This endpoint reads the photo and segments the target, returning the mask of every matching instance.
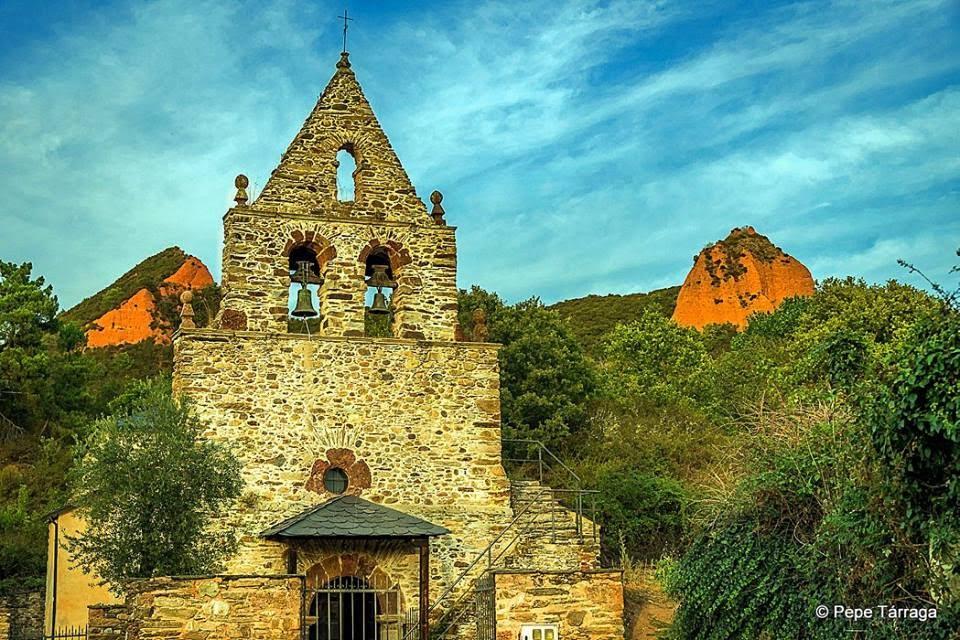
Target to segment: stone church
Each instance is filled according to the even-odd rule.
[[[336,640],[436,638],[591,640],[623,638],[623,589],[620,571],[599,568],[598,530],[583,508],[590,496],[572,472],[535,443],[524,444],[529,479],[509,479],[502,459],[497,344],[465,341],[457,328],[456,237],[435,191],[430,212],[417,194],[358,83],[347,53],[342,53],[333,76],[261,192],[250,202],[245,176],[237,176],[236,205],[225,212],[221,311],[210,327],[193,327],[189,293],[184,296],[183,325],[175,337],[174,391],[189,396],[208,427],[206,438],[230,444],[241,460],[245,492],[235,507],[216,524],[236,534],[240,545],[223,575],[161,578],[133,583],[122,603],[90,606],[90,638],[231,638]],[[355,164],[352,194],[341,193],[337,178],[344,151]],[[374,333],[371,318],[383,323]]]

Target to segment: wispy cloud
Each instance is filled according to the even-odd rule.
[[[357,4],[353,62],[359,78],[421,193],[443,189],[449,219],[459,226],[461,284],[476,282],[514,299],[536,294],[550,300],[575,295],[643,290],[680,282],[695,251],[733,226],[751,223],[810,266],[817,278],[850,273],[878,281],[900,274],[895,262],[900,256],[945,270],[960,239],[957,187],[960,175],[960,27],[950,1],[789,3],[749,12],[731,3],[603,2],[538,2],[442,3],[414,14],[378,3]],[[94,291],[148,253],[176,243],[217,267],[221,214],[228,202],[232,177],[241,170],[262,183],[332,72],[337,37],[334,6],[290,2],[226,3],[163,0],[143,5],[116,5],[54,30],[18,52],[18,65],[0,70],[0,183],[6,199],[0,257],[32,260],[51,277],[68,303]]]

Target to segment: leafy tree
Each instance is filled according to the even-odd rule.
[[[928,551],[934,571],[932,590],[941,598],[952,598],[960,603],[960,313],[956,296],[944,296],[940,310],[923,318],[914,328],[904,350],[891,385],[882,389],[872,405],[870,435],[885,479],[881,485],[886,504],[896,512],[899,532],[912,544]]]
[[[474,312],[479,309],[483,311],[488,325],[497,325],[500,315],[507,306],[496,293],[488,292],[474,284],[469,291],[460,290],[458,297],[458,323],[466,339],[474,341]]]
[[[505,438],[537,439],[550,448],[560,450],[570,434],[575,433],[585,426],[587,418],[586,406],[595,391],[596,383],[594,368],[564,321],[556,312],[545,308],[537,298],[507,306],[495,295],[474,286],[470,292],[460,291],[460,324],[468,338],[473,334],[473,311],[481,307],[486,313],[490,341],[503,344],[500,352],[501,388],[501,408]]]
[[[548,446],[557,449],[562,448],[567,437],[583,428],[587,417],[586,404],[592,396],[596,385],[594,369],[564,322],[557,313],[547,309],[535,298],[503,309],[491,327],[491,340],[504,344],[500,354],[502,413],[507,436],[538,439]]]
[[[629,401],[630,398],[649,397],[664,401],[677,399],[690,393],[689,383],[697,372],[705,365],[708,356],[701,334],[693,329],[681,327],[671,320],[651,310],[647,310],[634,322],[618,326],[607,335],[602,349],[607,395],[615,400]]]
[[[213,572],[237,544],[228,531],[211,530],[211,518],[238,496],[242,487],[238,462],[224,446],[201,438],[203,426],[186,400],[171,397],[169,380],[155,379],[135,385],[112,404],[113,414],[98,421],[86,441],[72,474],[73,497],[89,524],[84,536],[71,542],[81,564],[96,570],[105,580],[117,586],[126,578]]]
[[[603,550],[607,557],[612,557],[617,551],[613,545],[614,541],[623,540],[629,553],[636,556],[658,558],[666,552],[674,551],[682,539],[684,522],[683,514],[687,498],[686,491],[680,482],[672,478],[641,471],[615,463],[602,464],[589,485],[600,492],[597,498],[598,519],[604,530]]]
[[[34,279],[30,263],[17,265],[0,260],[0,584],[2,588],[43,576],[45,555],[46,524],[42,515],[62,505],[64,477],[72,459],[71,446],[74,435],[82,432],[88,416],[98,408],[95,401],[86,388],[95,373],[95,366],[81,351],[84,336],[74,325],[60,322],[56,316],[58,305],[51,287],[40,277]]]
[[[960,385],[960,323],[954,297],[946,296],[938,311],[934,299],[895,282],[879,287],[849,280],[828,282],[809,300],[789,303],[773,314],[752,317],[749,328],[706,371],[725,361],[747,365],[767,359],[766,374],[732,380],[727,389],[733,394],[741,386],[760,393],[753,428],[742,433],[739,455],[743,472],[733,490],[724,495],[679,560],[664,566],[665,583],[681,603],[672,632],[676,638],[755,639],[782,637],[827,640],[849,636],[850,625],[843,619],[818,620],[813,611],[818,604],[842,603],[865,607],[883,603],[906,607],[938,606],[938,620],[860,623],[872,638],[942,640],[960,634],[960,602],[957,577],[960,543],[960,438],[958,432]],[[741,427],[750,425],[748,412],[735,418]],[[775,404],[767,394],[773,387],[781,391]]]

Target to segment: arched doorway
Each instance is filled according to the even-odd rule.
[[[367,581],[362,578],[353,576],[342,576],[330,580],[314,591],[307,612],[307,640],[365,640],[369,638],[379,637],[377,631],[379,608],[375,591]]]
[[[306,640],[399,640],[405,632],[402,604],[399,585],[378,568],[367,564],[368,559],[363,556],[349,554],[341,556],[332,557],[308,571],[307,590],[304,601]],[[338,575],[338,568],[348,570]]]

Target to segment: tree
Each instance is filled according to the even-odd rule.
[[[186,399],[172,398],[169,379],[158,378],[138,383],[112,403],[113,414],[96,422],[82,449],[71,476],[74,498],[89,526],[83,536],[70,542],[81,564],[94,570],[113,586],[128,578],[207,573],[216,571],[221,562],[235,549],[236,542],[228,531],[211,529],[212,518],[239,496],[242,485],[238,462],[224,445],[202,439],[203,426]]]
[[[673,478],[653,474],[615,462],[600,465],[590,486],[599,492],[597,496],[598,519],[603,528],[603,550],[608,557],[613,556],[612,542],[621,540],[627,553],[646,558],[659,558],[666,552],[674,551],[682,537],[684,520],[683,515],[687,496],[681,483]]]
[[[35,279],[31,278],[32,266],[29,262],[18,265],[0,260],[0,350],[21,347],[38,347],[43,334],[55,326],[58,303],[50,285],[44,286],[44,279],[40,277]]]
[[[870,409],[870,434],[883,474],[882,492],[886,503],[895,513],[899,532],[911,544],[907,546],[928,554],[933,570],[927,587],[941,600],[950,599],[960,608],[960,312],[956,295],[943,295],[941,309],[921,319],[912,330],[911,339],[907,341],[891,384],[881,390]]]
[[[42,576],[45,558],[46,523],[42,515],[62,505],[64,477],[72,459],[71,445],[74,435],[81,432],[96,404],[86,388],[93,376],[93,363],[81,352],[85,337],[75,326],[57,320],[58,303],[51,287],[40,277],[33,277],[30,263],[16,264],[0,261],[0,590],[8,584],[17,585]]]
[[[506,306],[499,297],[475,286],[469,292],[461,290],[459,298],[459,321],[466,338],[471,339],[473,335],[473,312],[481,308],[486,316],[490,342],[500,343],[501,410],[506,438],[539,440],[552,449],[562,449],[568,437],[585,426],[587,418],[587,405],[596,388],[596,378],[592,364],[558,312],[548,309],[536,298]]]
[[[618,326],[608,334],[602,348],[606,378],[606,396],[629,402],[641,397],[653,398],[659,401],[672,401],[689,393],[689,383],[707,361],[708,356],[701,334],[694,329],[682,327],[671,320],[652,310],[646,310],[636,321]]]
[[[942,301],[902,285],[869,286],[851,279],[824,283],[813,297],[764,316],[754,316],[746,332],[732,341],[728,372],[747,371],[774,350],[766,375],[735,379],[724,396],[735,395],[737,387],[771,390],[771,381],[783,388],[783,402],[773,403],[762,394],[754,430],[744,433],[738,482],[720,500],[679,560],[664,570],[667,586],[681,600],[672,632],[678,638],[763,640],[774,636],[826,640],[849,636],[851,622],[840,617],[817,618],[813,612],[819,604],[841,603],[872,607],[881,602],[909,608],[937,607],[937,620],[859,621],[871,639],[946,640],[960,633],[960,409],[960,318],[956,296],[934,286]],[[746,414],[737,418],[738,427],[749,426]]]

